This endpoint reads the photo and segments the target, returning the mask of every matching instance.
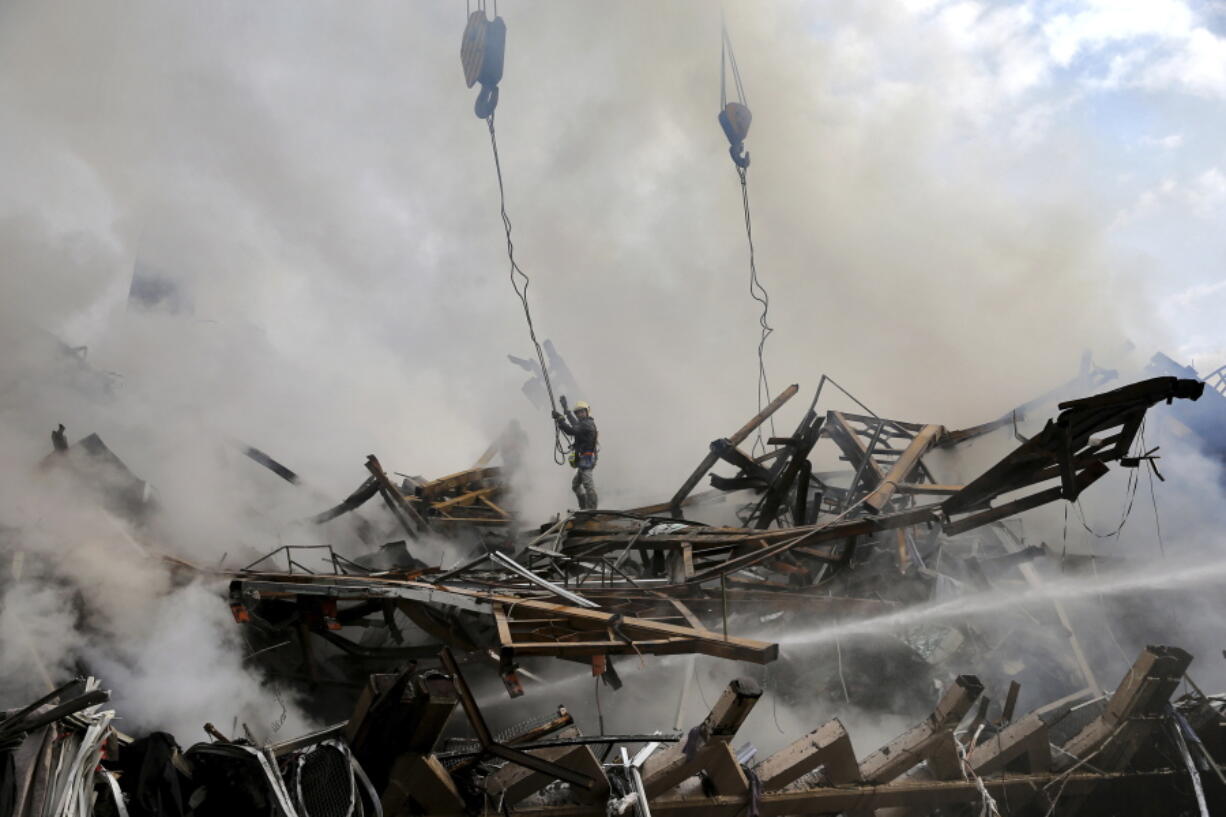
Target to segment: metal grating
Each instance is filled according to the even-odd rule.
[[[355,796],[354,779],[348,752],[334,742],[325,742],[305,751],[299,758],[295,768],[293,789],[300,817],[353,817]]]

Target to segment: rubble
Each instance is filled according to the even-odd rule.
[[[1186,800],[1183,776],[1204,767],[1218,770],[1200,781],[1216,805],[1226,794],[1220,771],[1226,699],[1198,694],[1170,701],[1192,658],[1177,647],[1150,646],[1109,696],[1074,694],[1013,719],[1011,708],[995,721],[983,717],[984,686],[976,676],[959,676],[945,689],[929,716],[875,751],[858,759],[851,734],[838,717],[818,726],[787,746],[757,762],[752,745],[734,749],[738,732],[764,693],[755,680],[733,679],[703,720],[682,734],[584,736],[563,709],[496,736],[491,732],[455,658],[445,647],[439,658],[446,672],[409,668],[395,675],[371,675],[348,721],[284,743],[262,745],[213,732],[214,740],[181,750],[169,735],[134,741],[113,728],[114,711],[102,709],[107,696],[91,678],[78,698],[66,688],[1,721],[11,814],[223,814],[441,814],[508,812],[535,817],[618,814],[674,814],[929,813],[962,805],[1001,814],[1075,814],[1154,813],[1172,798]],[[1164,729],[1182,730],[1198,753],[1185,770],[1171,765],[1154,741]],[[458,752],[443,732],[458,706],[475,741]]]
[[[756,458],[740,446],[800,391],[792,385],[730,436],[718,439],[669,500],[633,509],[575,511],[529,527],[513,510],[515,435],[504,436],[473,467],[441,478],[392,477],[374,454],[365,461],[366,478],[351,495],[309,520],[318,526],[349,518],[362,555],[337,545],[284,545],[240,569],[172,562],[178,575],[225,581],[231,612],[261,672],[304,692],[314,716],[333,725],[280,743],[203,727],[212,740],[181,749],[175,737],[158,732],[135,739],[118,731],[97,680],[80,679],[0,719],[4,801],[13,815],[461,815],[496,811],[528,817],[836,814],[1059,814],[1169,813],[1226,799],[1226,697],[1193,692],[1171,702],[1193,656],[1176,647],[1149,646],[1112,690],[1104,688],[1059,596],[1042,596],[1047,545],[1020,536],[1009,518],[1055,501],[1073,502],[1113,467],[1157,469],[1138,435],[1151,408],[1199,400],[1205,382],[1165,375],[1058,403],[1058,414],[1029,439],[1016,432],[1017,420],[1041,409],[1041,399],[986,424],[963,429],[820,407],[824,377],[794,431]],[[731,680],[701,722],[683,724],[684,695],[673,730],[622,733],[600,713],[600,734],[586,734],[570,710],[546,699],[548,668],[559,661],[585,667],[599,687],[622,688],[625,668],[680,654],[722,659]],[[966,675],[976,657],[1000,650],[973,621],[905,616],[943,601],[990,596],[1004,585],[1037,593],[1026,614],[1047,626],[1012,635],[997,672]],[[114,511],[135,519],[154,508],[149,491],[94,434],[44,461],[106,485]],[[821,702],[826,722],[791,724],[793,741],[764,758],[738,735],[755,706],[768,696],[786,704]],[[857,752],[856,713],[887,706],[876,693],[887,685],[901,709],[930,713],[868,755]],[[964,480],[948,479],[948,459],[974,440],[1012,425],[1017,445]],[[525,720],[497,732],[469,678],[499,680]],[[1063,695],[1019,716],[1020,669],[1031,657]],[[299,475],[257,448],[242,453],[293,486]],[[447,541],[462,557],[451,566],[427,562],[427,541]],[[737,525],[699,522],[711,502],[735,509]],[[1115,373],[1091,369],[1069,387],[1106,383]],[[746,670],[776,664],[771,688]],[[733,477],[709,473],[719,462],[736,468]],[[697,681],[690,665],[673,693]],[[857,630],[875,621],[893,622],[887,631]],[[823,457],[845,467],[822,470]],[[693,492],[709,474],[711,490]]]

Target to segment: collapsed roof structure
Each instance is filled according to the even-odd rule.
[[[1200,380],[1165,375],[1059,402],[1058,414],[1028,439],[1016,432],[1018,422],[1071,389],[1105,386],[1115,373],[1089,369],[1068,387],[979,426],[962,429],[820,408],[824,377],[794,431],[756,458],[740,446],[800,390],[790,386],[734,433],[718,439],[670,499],[634,509],[577,511],[526,528],[507,507],[513,486],[488,450],[473,468],[439,479],[391,478],[373,454],[365,463],[368,476],[349,497],[312,518],[316,525],[351,519],[354,544],[377,548],[363,556],[338,545],[284,546],[242,569],[208,568],[163,556],[184,580],[204,576],[228,582],[230,609],[261,672],[302,688],[307,709],[330,727],[278,744],[205,727],[212,740],[184,750],[164,732],[134,739],[116,730],[97,680],[76,681],[0,720],[6,800],[15,816],[61,814],[459,815],[495,811],[540,817],[685,814],[1073,814],[1162,813],[1226,802],[1226,699],[1194,690],[1171,702],[1193,656],[1175,646],[1146,647],[1114,689],[1103,683],[1058,594],[1023,598],[1027,616],[1050,625],[997,638],[988,626],[959,615],[969,600],[1042,590],[1044,545],[1020,534],[1007,520],[1050,502],[1073,501],[1111,469],[1154,467],[1139,435],[1151,408],[1226,398]],[[601,716],[599,734],[584,734],[573,712],[541,700],[555,667],[581,665],[603,686],[621,688],[626,668],[684,653],[726,660],[728,686],[698,723],[686,722],[685,699],[696,679],[693,666],[669,671],[680,701],[675,718],[648,733],[620,733]],[[148,513],[149,490],[95,434],[46,458],[44,468],[69,467],[94,480],[106,468],[117,514]],[[819,701],[831,714],[824,723],[800,723],[791,743],[763,758],[737,734],[760,699],[771,695],[781,702]],[[837,717],[841,707],[930,713],[867,756],[854,749],[855,715]],[[1013,426],[1014,448],[961,483],[950,482],[947,458],[978,437]],[[514,703],[516,723],[496,732],[476,687],[498,678]],[[418,545],[439,536],[469,551],[456,565],[427,564]],[[736,514],[736,525],[705,524],[693,517],[710,502],[721,501]],[[298,475],[262,451],[247,447],[246,455],[293,485]],[[1037,708],[1019,715],[1020,679],[1034,679]],[[817,446],[846,465],[831,472],[815,467]],[[733,476],[710,475],[710,491],[693,491],[720,461],[737,469]],[[779,664],[769,688],[745,668]],[[359,517],[377,496],[383,526]]]

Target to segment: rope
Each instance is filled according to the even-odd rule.
[[[751,297],[761,305],[762,309],[759,319],[761,334],[758,346],[759,375],[758,382],[758,411],[762,411],[764,404],[770,401],[770,390],[764,363],[764,346],[773,329],[768,323],[769,295],[757,276],[747,181],[747,168],[737,164],[737,172],[740,181],[745,222],[750,258],[750,276],[749,289]],[[732,74],[738,102],[748,108],[748,103],[732,44],[723,17],[721,8],[721,62],[720,103],[721,111],[727,107],[726,81],[729,67]],[[767,448],[763,438],[763,429],[759,426],[751,452],[756,457],[766,453]],[[771,437],[776,435],[773,416],[770,420]]]
[[[514,247],[512,239],[512,224],[507,211],[505,191],[495,131],[495,117],[492,112],[486,120],[488,126],[498,185],[500,200],[500,211],[506,237],[507,252],[510,265],[509,277],[516,294],[521,301],[529,332],[538,360],[552,410],[557,412],[557,404],[542,348],[537,338],[527,296],[528,288],[532,280],[519,266],[514,257]],[[553,455],[555,463],[559,465],[565,464],[566,450],[563,446],[560,432],[555,422],[554,429],[555,443]]]
[[[770,402],[771,396],[764,360],[764,348],[768,338],[774,330],[769,324],[768,319],[770,298],[769,294],[758,278],[752,232],[752,223],[747,182],[747,168],[737,166],[737,171],[741,187],[744,215],[749,251],[749,267],[750,271],[749,290],[750,296],[762,306],[759,321],[761,333],[757,350],[759,367],[758,380],[758,410],[760,414],[765,404]],[[752,455],[759,456],[766,453],[766,445],[763,439],[763,427],[759,425],[755,442],[752,448]],[[773,415],[770,419],[771,436],[776,436]]]
[[[748,102],[744,90],[739,70],[729,35],[723,19],[723,12],[721,8],[721,110],[727,106],[726,83],[727,66],[730,65],[733,75],[735,88],[739,102],[748,108]]]
[[[953,742],[957,752],[963,778],[973,781],[980,796],[980,806],[979,817],[1000,817],[1000,812],[996,803],[988,791],[981,777],[975,771],[968,760],[968,751],[958,739]],[[981,724],[970,739],[970,749],[973,750],[985,725]]]

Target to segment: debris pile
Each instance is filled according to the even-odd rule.
[[[1045,504],[1074,501],[1113,467],[1158,470],[1140,435],[1151,408],[1201,399],[1205,382],[1165,375],[1058,403],[1058,414],[1027,439],[1016,426],[1050,400],[1043,398],[991,422],[963,429],[819,407],[829,378],[823,378],[795,429],[755,457],[740,445],[800,391],[791,385],[730,436],[718,439],[669,500],[635,509],[581,509],[531,527],[510,510],[518,445],[510,432],[471,468],[442,478],[391,477],[373,454],[357,490],[310,521],[353,520],[353,543],[281,547],[239,570],[171,561],[181,578],[223,580],[252,665],[299,692],[307,711],[327,727],[288,741],[267,742],[236,723],[229,734],[205,723],[211,741],[181,749],[177,737],[160,732],[134,738],[120,732],[97,679],[78,679],[0,720],[4,801],[12,815],[460,815],[495,811],[540,817],[683,814],[1057,814],[1174,813],[1226,802],[1226,698],[1193,690],[1171,701],[1193,656],[1178,647],[1148,646],[1113,689],[1103,686],[1058,594],[1043,595],[1045,544],[1025,538],[1008,520]],[[621,731],[601,713],[599,734],[584,734],[572,708],[544,699],[553,667],[580,665],[611,691],[659,656],[723,658],[730,683],[699,722],[686,722],[684,689],[698,683],[693,663],[670,672],[681,700],[675,720],[647,734]],[[106,468],[115,512],[134,519],[154,511],[149,489],[94,435],[62,447],[63,428],[43,468],[69,467],[87,480]],[[740,731],[759,700],[827,709],[826,722],[795,724],[791,743],[765,757]],[[858,754],[856,718],[873,710],[929,714],[874,752]],[[990,623],[967,620],[956,603],[993,604],[1025,592],[1024,613],[1043,626],[998,636]],[[970,441],[1011,426],[1017,443],[995,462],[959,479],[950,463]],[[497,732],[473,686],[501,680],[518,722]],[[295,486],[298,475],[257,448],[244,454]],[[442,541],[461,556],[455,564],[430,564],[427,544]],[[1102,386],[1116,374],[1092,369],[1069,387]],[[695,518],[721,505],[729,524],[707,524]],[[1036,710],[1018,713],[1020,691],[1030,683]],[[775,664],[770,686],[746,670]],[[731,477],[709,473],[720,462],[737,469]],[[709,474],[711,490],[694,493]]]
[[[283,743],[260,745],[249,737],[231,739],[206,723],[212,741],[181,750],[172,736],[158,732],[135,741],[117,730],[95,678],[76,682],[0,720],[6,813],[15,815],[64,814],[337,815],[514,813],[534,817],[673,814],[952,813],[968,807],[995,814],[1072,814],[1167,813],[1172,801],[1186,801],[1189,775],[1202,808],[1209,792],[1218,808],[1226,791],[1221,769],[1226,699],[1193,694],[1170,701],[1192,658],[1177,647],[1146,648],[1110,696],[1078,692],[1017,717],[1013,688],[1000,717],[990,718],[983,683],[974,675],[959,676],[946,688],[928,717],[859,760],[851,734],[838,717],[830,720],[762,759],[753,743],[738,740],[738,731],[764,693],[755,680],[732,680],[703,719],[684,733],[584,735],[563,707],[498,734],[491,731],[455,657],[444,647],[439,658],[443,669],[370,675],[348,720]],[[471,737],[443,737],[458,704]]]

